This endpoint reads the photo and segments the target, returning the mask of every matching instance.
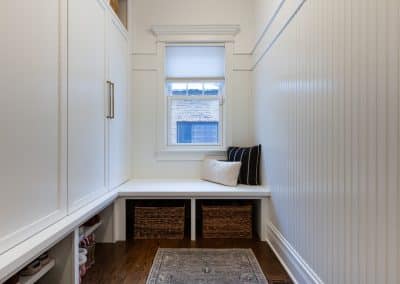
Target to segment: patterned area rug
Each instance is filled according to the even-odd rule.
[[[266,284],[268,283],[262,271],[256,258],[251,249],[158,249],[149,275],[147,280],[147,284]]]

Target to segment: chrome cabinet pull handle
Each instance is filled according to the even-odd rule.
[[[112,83],[112,114],[111,119],[114,119],[115,117],[115,83]]]
[[[111,81],[107,81],[108,87],[108,116],[107,114],[106,118],[110,119],[114,118],[112,116],[112,87],[113,83]]]

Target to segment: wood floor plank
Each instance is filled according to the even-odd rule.
[[[131,284],[144,284],[152,265],[153,260],[158,248],[251,248],[256,256],[260,265],[270,284],[287,284],[292,283],[289,276],[267,243],[255,240],[237,239],[201,239],[194,242],[187,239],[183,240],[141,240],[122,242],[115,244],[96,244],[96,263],[88,272],[83,280],[82,284],[118,284],[122,283]]]

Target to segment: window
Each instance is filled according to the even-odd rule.
[[[167,114],[168,119],[166,132],[167,134],[168,146],[223,146],[223,119],[225,52],[224,47],[216,46],[167,46],[166,51],[166,78]]]

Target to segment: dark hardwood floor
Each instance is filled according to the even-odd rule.
[[[254,240],[236,240],[226,239],[212,240],[201,239],[195,242],[188,240],[141,240],[122,242],[115,244],[98,244],[96,247],[96,263],[89,271],[83,280],[84,284],[94,283],[98,284],[121,283],[131,284],[134,283],[145,283],[147,276],[152,265],[153,259],[158,248],[228,248],[251,248],[259,261],[260,265],[270,284],[280,283],[292,283],[288,275],[266,242],[262,242]]]

